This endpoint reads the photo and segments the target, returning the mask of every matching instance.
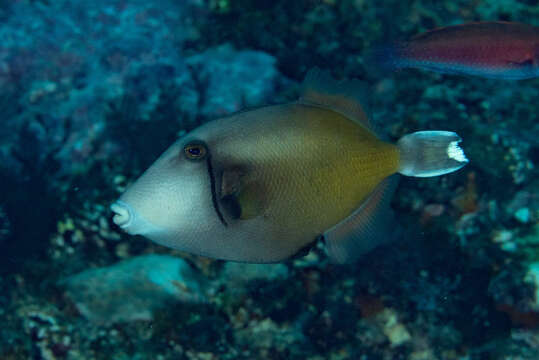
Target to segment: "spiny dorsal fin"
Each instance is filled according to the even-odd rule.
[[[368,84],[359,80],[346,80],[338,81],[334,79],[327,71],[323,71],[318,68],[314,68],[309,70],[303,82],[300,96],[299,103],[326,108],[341,114],[346,117],[360,124],[369,130],[375,133],[375,130],[370,120],[366,109],[368,88]]]

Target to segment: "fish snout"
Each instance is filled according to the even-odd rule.
[[[114,214],[112,221],[123,230],[129,234],[134,235],[142,235],[149,236],[147,235],[163,232],[163,228],[154,224],[146,219],[140,212],[141,208],[137,208],[122,200],[118,200],[110,206],[110,208]]]
[[[133,221],[133,212],[130,206],[122,201],[117,201],[110,206],[110,208],[114,213],[113,222],[121,228],[125,230],[130,226]]]

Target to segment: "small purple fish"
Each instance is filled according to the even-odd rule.
[[[392,70],[410,67],[429,70],[442,73],[480,76],[488,78],[515,80],[539,77],[539,27],[524,24],[508,22],[477,22],[439,28],[417,35],[406,42],[396,43],[373,50],[367,56],[367,61],[377,69]]]

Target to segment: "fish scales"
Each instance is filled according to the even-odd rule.
[[[356,81],[336,82],[325,73],[314,70],[307,75],[300,100],[293,103],[263,107],[208,122],[177,140],[111,207],[114,212],[114,222],[128,233],[143,235],[163,245],[196,254],[218,259],[262,263],[282,261],[305,253],[318,239],[325,239],[329,257],[336,262],[349,262],[389,239],[389,227],[380,219],[389,219],[389,201],[394,189],[393,174],[400,173],[411,176],[436,176],[457,170],[466,164],[467,160],[458,145],[460,139],[455,133],[444,131],[417,132],[405,136],[396,144],[380,140],[372,130],[360,99],[364,86]]]

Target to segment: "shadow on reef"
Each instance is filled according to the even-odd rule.
[[[403,309],[412,319],[431,318],[427,322],[434,326],[431,335],[434,344],[442,346],[449,341],[441,329],[449,324],[457,330],[460,338],[459,342],[473,347],[479,344],[485,344],[501,338],[507,337],[511,329],[511,322],[507,315],[497,309],[489,291],[490,280],[494,274],[490,264],[475,263],[472,258],[460,250],[445,230],[435,227],[413,235],[408,234],[409,238],[394,245],[376,249],[372,255],[363,259],[356,265],[358,270],[366,269],[366,271],[358,271],[358,285],[363,288],[357,293],[368,293],[369,284],[375,283],[377,287],[390,290],[386,295],[390,295],[394,302],[385,306]]]
[[[167,147],[177,138],[180,126],[178,120],[185,118],[175,102],[179,89],[164,84],[155,108],[147,120],[139,119],[135,98],[129,94],[109,103],[105,133],[100,138],[95,140],[92,152],[87,155],[83,171],[67,172],[62,170],[67,161],[60,156],[63,145],[74,131],[69,120],[64,122],[61,141],[50,141],[54,134],[48,133],[48,124],[53,122],[43,118],[44,114],[36,114],[33,118],[12,130],[16,133],[10,151],[12,162],[0,164],[0,185],[3,190],[0,195],[0,273],[10,273],[18,270],[30,260],[43,259],[50,246],[50,237],[56,229],[58,221],[68,209],[75,213],[82,213],[88,199],[101,199],[105,204],[117,195],[111,185],[113,177],[123,172],[136,173],[145,168]],[[96,151],[108,153],[104,159],[99,159]],[[197,125],[181,124],[188,129]],[[5,106],[16,114],[18,109]]]
[[[2,189],[0,200],[10,224],[9,232],[0,243],[0,273],[15,271],[27,260],[35,259],[42,256],[49,245],[46,235],[54,231],[61,206],[59,193],[55,189],[55,184],[52,180],[60,165],[55,156],[59,149],[53,149],[45,154],[42,153],[37,136],[32,130],[28,122],[20,130],[17,141],[11,152],[11,156],[17,159],[21,166],[17,171],[0,164],[0,185]],[[39,116],[36,121],[40,121]]]

